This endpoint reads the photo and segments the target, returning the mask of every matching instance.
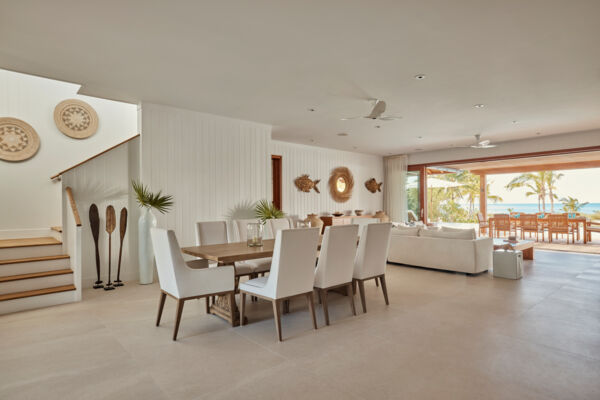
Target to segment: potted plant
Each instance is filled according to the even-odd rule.
[[[274,219],[281,218],[285,217],[285,213],[277,208],[272,202],[263,199],[257,202],[255,206],[255,216],[260,220],[262,224],[265,224],[267,219]]]
[[[164,214],[169,211],[173,204],[173,199],[171,195],[162,195],[162,190],[157,193],[152,193],[148,187],[139,182],[132,181],[132,187],[136,195],[137,202],[141,209],[141,215],[138,221],[138,226],[139,276],[139,284],[151,284],[153,280],[154,264],[153,266],[154,256],[150,235],[150,229],[157,226],[156,218],[152,212],[152,208]]]

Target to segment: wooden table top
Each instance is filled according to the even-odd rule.
[[[269,257],[273,255],[275,239],[263,239],[263,247],[249,247],[246,242],[237,242],[221,244],[188,247],[182,248],[182,252],[186,254],[226,264],[241,261]]]
[[[181,249],[183,253],[193,256],[219,262],[222,264],[230,264],[234,262],[261,258],[272,257],[274,250],[275,239],[263,239],[263,246],[259,247],[249,247],[246,242],[236,242],[212,245],[185,247]],[[323,236],[319,236],[319,242],[318,249],[320,249]]]

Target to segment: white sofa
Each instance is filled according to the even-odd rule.
[[[444,227],[440,229],[428,229],[416,227],[397,227],[392,229],[388,261],[390,262],[422,267],[474,274],[482,272],[492,268],[493,258],[493,239],[486,237],[476,238],[475,230],[454,229]]]

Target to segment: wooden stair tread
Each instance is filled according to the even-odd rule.
[[[67,285],[61,286],[34,290],[12,293],[8,294],[0,295],[0,301],[3,301],[17,299],[35,296],[62,292],[76,290],[74,284]]]
[[[39,272],[23,274],[8,276],[0,277],[0,283],[13,281],[20,280],[30,279],[43,277],[61,275],[67,274],[71,274],[74,272],[70,269],[63,269],[59,270],[55,270]]]
[[[56,245],[62,244],[62,242],[52,237],[36,237],[34,238],[5,239],[0,240],[0,249],[9,248],[26,247],[33,246]]]
[[[42,261],[52,260],[67,259],[71,257],[68,255],[54,255],[52,256],[45,256],[33,257],[14,259],[0,260],[0,265],[19,263]]]

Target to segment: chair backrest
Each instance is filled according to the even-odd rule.
[[[228,242],[227,235],[227,223],[224,221],[206,221],[202,222],[196,222],[196,245],[199,246],[204,245],[223,244]]]
[[[551,230],[558,229],[562,229],[564,230],[568,229],[569,224],[568,217],[567,215],[561,215],[552,214],[548,215],[548,229]]]
[[[247,223],[260,223],[260,219],[240,219],[232,221],[236,230],[237,236],[237,240],[240,242],[245,242],[247,239]],[[265,228],[263,231],[263,237],[265,238],[267,237]]]
[[[494,221],[495,229],[500,230],[506,230],[506,231],[510,230],[510,218],[509,214],[494,214]]]
[[[482,213],[478,213],[477,215],[478,221],[480,225],[485,223],[486,222],[484,217]]]
[[[277,231],[284,229],[288,229],[292,228],[289,219],[285,218],[278,218],[276,219],[270,219],[267,221],[270,229],[270,233],[274,238],[276,235]]]
[[[161,289],[174,296],[179,297],[182,275],[185,276],[185,270],[186,266],[177,240],[175,234],[172,230],[168,230],[156,228],[151,228],[151,234],[152,244],[155,256],[159,282]]]
[[[353,274],[355,257],[357,249],[358,231],[358,225],[348,225],[330,226],[326,227],[321,245],[321,249],[315,274],[315,287],[324,288],[351,282]]]
[[[367,225],[360,239],[355,260],[353,277],[361,279],[380,275],[384,274],[388,255],[392,223],[375,223]]]
[[[411,210],[407,210],[408,223],[409,222],[418,222],[418,218],[415,213]]]
[[[522,229],[529,230],[537,230],[538,228],[538,219],[536,214],[521,214],[520,217],[521,225]]]
[[[360,236],[364,230],[365,226],[375,223],[379,223],[381,221],[377,218],[351,218],[351,223],[359,226],[359,231],[358,235]]]
[[[307,228],[305,229],[289,229],[279,230],[276,235],[271,267],[265,288],[265,293],[273,298],[283,298],[313,291],[314,279],[314,270],[317,256],[320,228]]]

